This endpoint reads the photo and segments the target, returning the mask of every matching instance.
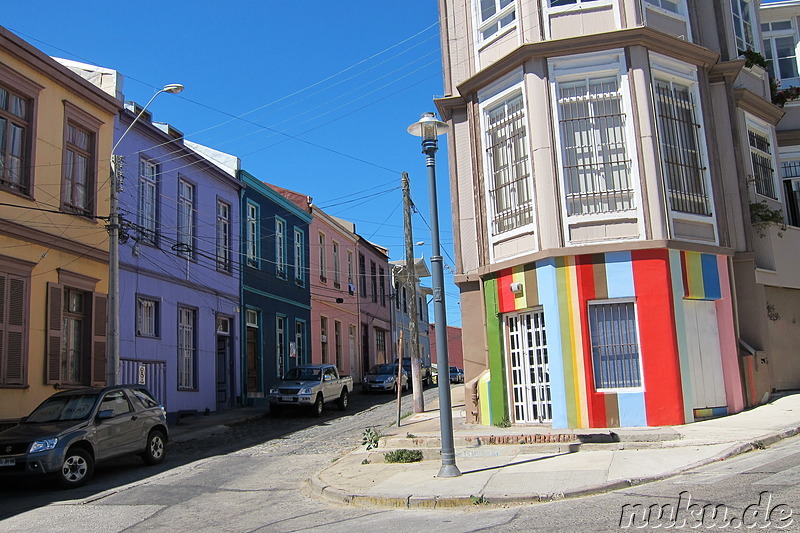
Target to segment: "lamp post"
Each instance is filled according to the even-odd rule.
[[[109,340],[107,348],[107,374],[106,379],[107,385],[119,385],[119,353],[120,349],[119,328],[119,206],[118,202],[119,184],[119,177],[115,151],[123,139],[144,114],[148,107],[159,94],[166,92],[174,94],[180,93],[184,88],[181,84],[168,84],[154,94],[113,146],[111,152],[110,192],[109,209],[109,260],[108,301],[109,311],[107,319],[107,335]]]
[[[435,167],[435,154],[438,148],[438,136],[447,132],[449,128],[447,124],[436,119],[435,114],[431,112],[423,113],[420,120],[407,128],[409,133],[422,138],[422,151],[426,156],[426,163],[428,175],[431,228],[431,258],[434,299],[435,334],[437,350],[437,368],[448,371],[449,365],[447,342],[447,329],[444,284],[443,262],[440,249]],[[440,426],[442,446],[442,463],[437,477],[456,477],[462,475],[455,463],[455,456],[453,432],[451,399],[449,379],[439,377],[438,384],[438,391],[440,411]]]

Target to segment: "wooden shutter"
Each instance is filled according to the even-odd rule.
[[[61,348],[63,321],[62,319],[63,305],[64,289],[63,285],[48,282],[47,287],[48,300],[47,305],[47,337],[46,356],[47,360],[45,381],[46,379],[46,384],[53,384],[60,383],[61,379]]]
[[[0,303],[0,307],[7,307],[7,313],[5,318],[6,334],[4,345],[6,363],[4,376],[6,385],[22,385],[26,384],[25,366],[25,341],[26,307],[25,303],[26,293],[26,279],[9,275],[7,292],[8,298],[4,305]]]
[[[99,293],[91,293],[93,298],[92,301],[92,315],[91,319],[93,324],[92,333],[91,377],[92,385],[97,386],[102,386],[106,385],[107,347],[107,295]]]

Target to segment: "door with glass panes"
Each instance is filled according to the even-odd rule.
[[[552,408],[547,344],[543,309],[505,315],[506,351],[511,371],[511,404],[515,423],[543,423],[552,421]]]

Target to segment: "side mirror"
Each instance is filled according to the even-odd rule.
[[[333,380],[333,376],[326,374],[324,377],[324,381],[331,381]]]
[[[99,421],[104,421],[113,418],[114,414],[114,410],[108,409],[110,410],[105,410],[101,411],[98,413],[97,418]]]

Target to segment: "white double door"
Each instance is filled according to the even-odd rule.
[[[546,331],[543,310],[539,309],[521,313],[509,314],[504,317],[506,351],[511,371],[511,401],[515,423],[540,423],[552,421],[552,407]]]

